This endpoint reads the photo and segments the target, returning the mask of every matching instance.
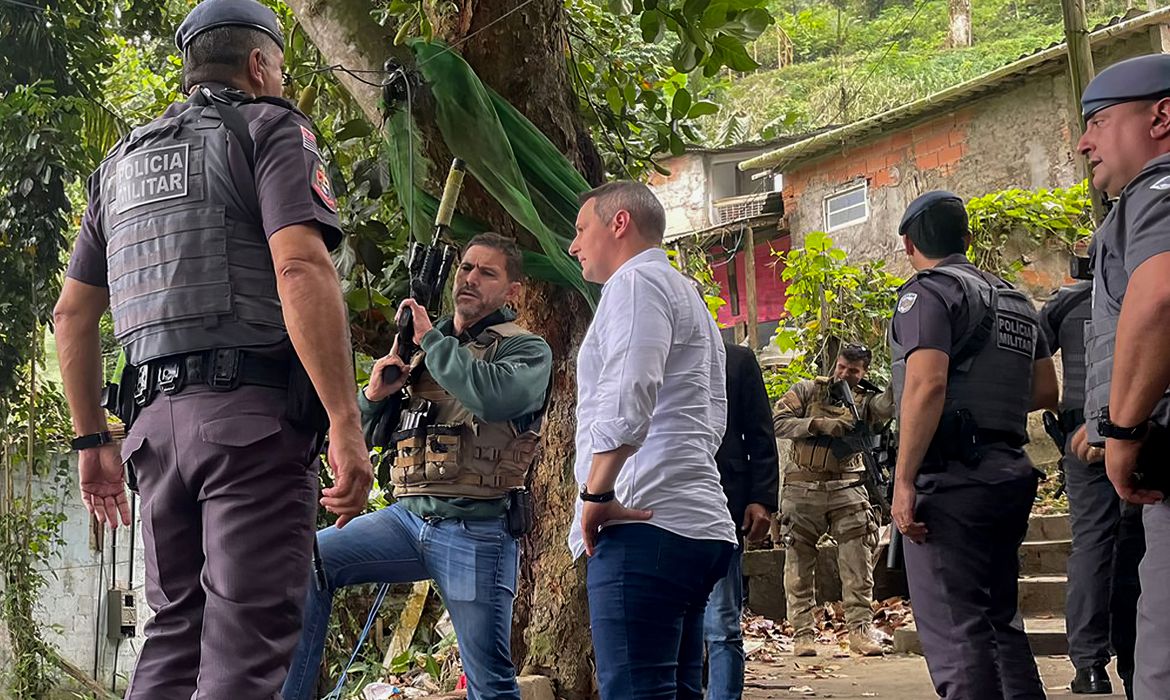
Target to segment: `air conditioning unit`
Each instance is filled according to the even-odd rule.
[[[754,217],[767,213],[782,213],[782,198],[780,192],[766,192],[762,193],[730,197],[717,200],[713,203],[713,225],[721,225]]]

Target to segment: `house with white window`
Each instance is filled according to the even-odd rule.
[[[796,247],[809,231],[826,231],[857,260],[885,258],[901,273],[909,272],[896,230],[907,205],[921,193],[945,188],[966,199],[1010,188],[1033,189],[1072,186],[1084,177],[1074,146],[1080,107],[1072,102],[1066,45],[1062,43],[1036,52],[962,84],[859,121],[834,127],[777,147],[739,162],[741,173],[750,176],[782,175],[784,227]],[[1119,60],[1145,54],[1170,52],[1170,7],[1148,12],[1135,11],[1095,28],[1089,35],[1097,71]],[[1030,268],[1020,279],[1037,290],[1050,290],[1062,282]]]

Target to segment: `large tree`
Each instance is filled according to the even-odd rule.
[[[601,109],[589,98],[577,55],[570,55],[571,30],[564,0],[521,0],[508,4],[487,0],[459,0],[444,5],[391,3],[390,11],[417,8],[424,13],[401,18],[426,33],[432,32],[460,53],[482,81],[528,118],[594,186],[604,180],[606,159],[595,146],[589,126],[615,131],[628,157],[638,128],[632,123],[638,107],[659,118],[646,147],[682,151],[682,139],[695,134],[683,121],[710,113],[714,107],[679,95],[678,83],[668,86],[672,99],[665,103],[661,86],[631,81],[621,90],[608,90]],[[520,323],[547,338],[556,360],[553,394],[546,418],[543,455],[536,469],[533,488],[538,508],[537,528],[525,541],[514,623],[513,652],[522,673],[543,673],[554,677],[560,697],[581,698],[592,694],[592,669],[582,562],[572,561],[565,543],[577,490],[572,471],[575,391],[574,359],[590,315],[588,304],[579,293],[547,283],[532,283],[520,306]],[[590,6],[587,11],[612,13],[608,29],[631,29],[629,40],[665,41],[674,67],[686,73],[700,67],[711,76],[723,66],[745,71],[755,66],[742,48],[771,22],[760,0],[660,2],[617,0],[606,10]],[[369,81],[392,55],[410,68],[410,53],[394,46],[395,23],[380,24],[372,18],[379,5],[371,0],[286,0],[326,62],[349,69],[337,75],[372,124],[382,124],[381,91]],[[517,237],[528,249],[539,249],[533,236],[512,220],[484,189],[470,182],[459,210],[498,231]],[[451,158],[434,123],[424,88],[413,104],[429,162],[445,164]],[[592,41],[578,31],[573,40]]]

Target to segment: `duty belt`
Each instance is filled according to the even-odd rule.
[[[136,367],[134,401],[137,406],[143,407],[150,403],[159,393],[172,395],[191,385],[200,384],[220,392],[231,391],[242,385],[251,385],[281,388],[288,387],[290,367],[289,362],[249,352],[238,348],[212,350],[157,359]]]
[[[820,472],[798,471],[784,473],[783,478],[784,485],[798,484],[803,488],[810,490],[834,491],[857,486],[863,485],[865,481],[862,473],[843,473],[832,474]]]

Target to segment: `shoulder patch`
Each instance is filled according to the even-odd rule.
[[[308,128],[303,125],[299,127],[302,135],[302,144],[305,150],[306,150],[320,158],[320,153],[318,148],[315,134]]]
[[[323,163],[318,162],[314,170],[311,187],[327,208],[334,213],[338,212],[336,197],[333,191],[330,179],[324,167]]]
[[[897,312],[902,313],[906,313],[910,311],[914,305],[918,297],[917,292],[909,292],[900,298],[897,305]]]
[[[1170,190],[1170,174],[1161,178],[1151,185],[1150,185],[1149,189],[1154,190]]]

